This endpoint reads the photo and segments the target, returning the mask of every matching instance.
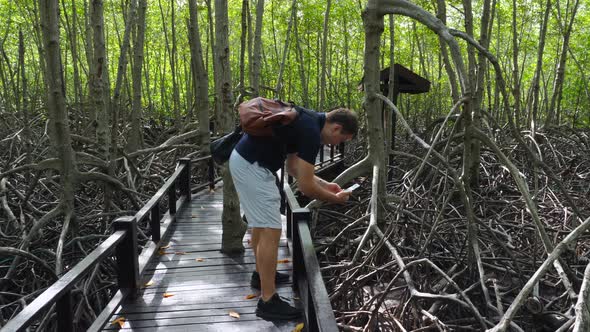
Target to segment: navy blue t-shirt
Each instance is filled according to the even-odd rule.
[[[299,116],[289,125],[274,127],[274,136],[270,137],[258,137],[245,134],[238,143],[235,148],[240,155],[251,163],[257,162],[263,167],[275,172],[281,168],[285,161],[287,154],[295,153],[300,158],[311,164],[315,164],[315,160],[321,146],[320,133],[325,123],[326,117],[324,113],[317,113],[307,110],[301,110],[298,106]]]

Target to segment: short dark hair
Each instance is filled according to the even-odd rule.
[[[326,123],[336,123],[342,125],[342,132],[345,134],[351,134],[356,137],[358,130],[358,119],[355,113],[349,109],[345,108],[337,108],[327,113],[326,118]]]

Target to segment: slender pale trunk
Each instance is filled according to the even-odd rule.
[[[344,38],[344,70],[346,89],[346,107],[349,108],[351,107],[351,97],[350,74],[350,64],[349,55],[350,51],[349,42],[348,21],[345,15],[343,18],[343,29],[342,33]]]
[[[544,51],[549,14],[551,10],[551,0],[547,0],[545,7],[545,10],[543,20],[541,24],[539,35],[539,42],[537,50],[537,58],[535,71],[531,85],[532,91],[532,114],[530,120],[530,127],[532,132],[535,133],[536,131],[538,117],[539,101],[540,79],[542,68]]]
[[[514,99],[514,114],[508,114],[508,116],[515,118],[515,122],[518,127],[520,125],[521,117],[520,103],[521,103],[520,81],[519,60],[519,46],[518,42],[519,36],[518,37],[517,12],[518,7],[517,4],[517,0],[513,0],[512,3],[512,75],[513,87],[512,92]],[[509,112],[507,109],[505,112]]]
[[[327,48],[329,29],[329,16],[331,8],[331,0],[327,0],[326,11],[324,16],[323,29],[320,64],[319,73],[320,77],[319,90],[320,91],[318,107],[317,111],[324,111],[325,104],[326,100],[326,62]]]
[[[178,73],[177,66],[178,62],[177,45],[176,31],[175,10],[176,12],[175,4],[176,0],[170,0],[171,10],[171,34],[172,50],[170,56],[170,62],[172,79],[173,91],[173,104],[175,120],[175,126],[178,132],[180,130],[182,125],[182,121],[180,109],[180,99],[178,79]]]
[[[22,101],[19,108],[22,113],[23,121],[24,125],[23,130],[25,153],[25,164],[31,164],[32,160],[32,144],[31,136],[30,119],[28,97],[28,90],[25,66],[25,53],[24,38],[21,30],[19,28],[19,65],[21,78],[20,82],[21,88],[21,99]],[[31,179],[28,169],[25,174],[25,178]]]
[[[248,36],[248,17],[249,9],[248,0],[243,0],[242,3],[241,29],[240,44],[240,51],[239,74],[239,81],[238,85],[240,89],[240,94],[242,97],[245,90],[245,61],[246,47]]]
[[[93,28],[93,71],[90,78],[90,93],[96,116],[96,133],[99,153],[105,161],[110,160],[110,147],[111,143],[110,130],[110,88],[107,57],[105,44],[104,29],[103,0],[93,0],[91,7],[91,25]]]
[[[234,119],[232,106],[233,102],[230,66],[228,17],[227,0],[215,0],[215,25],[217,45],[215,55],[218,59],[219,69],[215,77],[222,91],[221,98],[222,110],[219,117],[221,130],[227,132],[233,129]],[[222,167],[223,183],[223,195],[224,199],[222,217],[222,252],[227,253],[244,252],[242,241],[246,230],[246,226],[240,217],[240,212],[239,201],[237,195],[229,169],[227,165]]]
[[[197,117],[199,125],[199,142],[201,150],[207,152],[209,147],[210,138],[209,131],[209,111],[208,88],[208,74],[203,62],[203,55],[200,37],[198,19],[198,8],[196,4],[196,0],[189,0],[190,21],[189,34],[189,40],[191,52],[192,73],[195,86],[195,101]]]
[[[389,180],[393,179],[393,169],[389,168],[393,166],[394,158],[392,151],[394,147],[397,117],[393,110],[388,110],[382,106],[384,122],[385,154],[389,157],[387,162],[389,167],[385,170]],[[389,82],[387,96],[394,104],[397,104],[397,98],[395,88],[397,84],[397,80],[395,74],[395,26],[394,15],[390,13],[389,18],[390,45],[389,72]],[[385,187],[386,183],[385,182],[381,184]]]
[[[210,35],[209,43],[211,48],[213,67],[214,77],[217,77],[220,65],[218,57],[216,55],[216,44],[214,27],[213,16],[213,11],[211,5],[211,0],[206,0],[206,2],[208,9],[209,35]],[[214,132],[221,132],[219,128],[220,117],[221,111],[221,103],[220,99],[221,93],[221,88],[217,79],[214,79],[214,117],[216,126],[215,127]]]
[[[254,96],[260,96],[260,77],[262,54],[262,29],[264,10],[264,0],[258,0],[257,4],[256,13],[256,17],[254,39],[254,46],[252,60],[252,72],[251,83],[253,91]]]
[[[133,152],[141,148],[143,144],[141,127],[142,111],[142,71],[144,60],[145,23],[147,6],[147,0],[139,0],[135,29],[136,33],[133,50],[133,54],[134,60],[132,66],[132,87],[133,93],[131,109],[131,129],[129,135],[126,151]]]
[[[289,19],[285,42],[282,55],[282,62],[281,60],[275,91],[275,98],[280,99],[282,96],[282,89],[283,85],[282,80],[287,57],[289,52],[290,36],[292,27],[296,14],[296,4],[297,0],[293,0],[291,8],[292,9],[290,19]]]
[[[309,100],[307,79],[305,73],[305,65],[304,58],[302,50],[298,33],[298,29],[297,16],[295,16],[294,27],[294,36],[295,42],[296,56],[298,67],[299,75],[301,83],[302,89],[302,97],[303,107],[309,108]]]
[[[75,107],[79,107],[82,93],[81,88],[81,82],[79,74],[79,70],[78,66],[79,62],[78,58],[77,37],[77,20],[76,1],[71,1],[72,9],[72,21],[71,23],[65,7],[65,0],[62,4],[65,22],[66,31],[67,31],[70,48],[72,59],[72,63],[74,86],[74,103]]]
[[[562,93],[562,88],[565,75],[566,62],[569,43],[573,25],[579,4],[579,0],[576,0],[573,6],[569,22],[566,22],[567,26],[563,32],[563,39],[561,51],[556,71],[556,76],[553,87],[553,93],[549,105],[545,126],[548,126],[554,124],[559,124],[560,116],[559,112]]]
[[[456,77],[456,73],[454,71],[450,61],[448,52],[447,45],[443,38],[439,35],[438,37],[442,59],[443,61],[445,70],[447,74],[451,91],[452,100],[452,104],[457,103],[460,97],[459,94],[459,90]],[[437,0],[437,18],[440,19],[443,24],[446,24],[446,4],[444,0]]]

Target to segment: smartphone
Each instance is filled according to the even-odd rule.
[[[351,186],[345,189],[344,190],[344,191],[351,192],[356,189],[360,187],[360,185],[355,183],[356,184],[354,184]]]

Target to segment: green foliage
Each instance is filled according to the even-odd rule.
[[[184,0],[150,0],[147,8],[143,82],[144,92],[144,107],[148,115],[173,114],[173,75],[177,77],[182,113],[186,113],[192,103],[190,64],[190,51],[188,43],[188,2]],[[364,31],[361,18],[361,1],[333,1],[330,14],[327,63],[327,107],[344,104],[359,110],[364,95],[355,90],[363,74]],[[42,49],[38,27],[38,13],[36,1],[0,1],[0,18],[4,23],[0,29],[3,55],[0,62],[1,88],[0,102],[5,109],[14,110],[19,89],[18,60],[18,30],[22,29],[25,39],[25,61],[29,95],[32,103],[43,101],[45,95],[39,53]],[[410,107],[407,112],[418,113],[427,108],[436,110],[434,116],[445,113],[451,103],[448,79],[442,63],[438,38],[429,29],[409,18],[395,16],[395,58],[397,62],[427,78],[433,83],[431,93],[412,100],[412,104],[400,104],[401,108]],[[311,108],[317,107],[319,98],[320,50],[326,2],[318,0],[297,1],[298,41],[294,40],[293,29],[283,76],[282,98],[302,103],[304,87],[300,75],[295,43],[301,48]],[[563,121],[571,121],[577,114],[577,124],[582,122],[590,104],[587,88],[590,73],[590,57],[587,51],[590,47],[590,16],[586,2],[580,4],[571,40],[561,104],[564,114]],[[74,102],[74,68],[80,71],[82,102],[86,99],[89,69],[86,46],[87,33],[85,0],[65,0],[60,2],[62,27],[60,39],[67,100],[70,104]],[[276,87],[291,11],[291,0],[266,0],[263,24],[262,85],[272,88]],[[526,100],[534,72],[540,26],[546,1],[537,0],[517,0],[517,27],[519,46],[519,65],[523,104]],[[507,83],[512,87],[512,2],[496,2],[494,22],[490,37],[490,51],[499,59]],[[130,0],[104,1],[105,34],[108,53],[110,83],[114,85],[119,54]],[[542,84],[543,98],[550,98],[562,39],[556,9],[551,12],[542,70]],[[239,79],[242,0],[228,0],[231,68],[234,88]],[[202,45],[209,77],[209,91],[213,102],[213,63],[207,1],[199,0],[197,4]],[[464,31],[462,1],[447,1],[447,26]],[[130,53],[122,94],[123,105],[129,105],[132,56]],[[389,65],[389,26],[387,17],[382,41],[382,66]],[[483,4],[482,0],[473,2],[475,33],[479,34],[479,26]],[[436,14],[435,1],[417,1],[426,11]],[[75,44],[78,54],[78,62],[73,61],[71,33],[75,30],[77,37]],[[250,0],[251,25],[255,24],[256,2]],[[176,27],[176,53],[172,52],[172,24]],[[170,60],[174,54],[177,61],[176,72],[172,74]],[[246,55],[246,85],[249,85],[249,59]],[[274,92],[262,89],[264,95],[274,97]],[[461,45],[466,60],[466,44],[461,40]],[[558,4],[563,17],[566,4]],[[73,13],[74,4],[76,9],[76,22]],[[172,23],[172,3],[175,15]]]

